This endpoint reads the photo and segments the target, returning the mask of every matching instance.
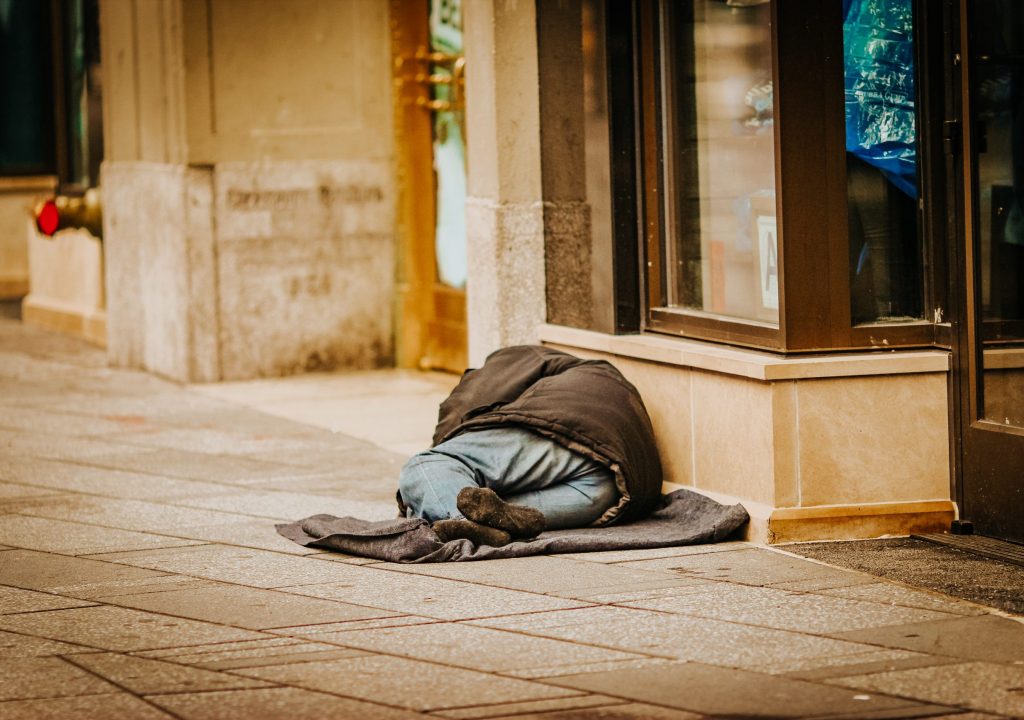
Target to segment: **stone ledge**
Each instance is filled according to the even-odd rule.
[[[629,335],[614,335],[543,323],[538,331],[541,342],[601,352],[619,356],[739,376],[762,381],[776,381],[820,378],[948,372],[950,365],[950,352],[942,350],[877,351],[810,356],[786,356],[692,340],[647,334]]]
[[[94,345],[101,347],[106,347],[106,313],[102,310],[87,308],[32,294],[28,294],[22,302],[22,319],[25,324],[79,337]]]
[[[744,530],[743,540],[763,544],[775,544],[810,541],[865,539],[887,536],[904,536],[917,533],[948,531],[951,522],[957,515],[956,504],[944,499],[884,503],[779,508],[698,488],[666,482],[662,484],[664,494],[679,489],[693,490],[724,504],[742,504],[750,516],[750,522]]]

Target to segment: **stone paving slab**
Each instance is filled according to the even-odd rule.
[[[5,586],[0,586],[0,615],[7,614],[88,606],[94,604],[86,601],[45,593]]]
[[[915,589],[891,583],[872,582],[872,583],[839,588],[832,588],[819,591],[822,595],[826,595],[906,607],[926,609],[944,613],[962,615],[981,615],[987,613],[987,609],[975,604],[962,601],[932,592]]]
[[[949,614],[924,609],[903,607],[847,598],[799,593],[768,587],[757,587],[719,583],[717,587],[706,591],[701,585],[668,597],[622,603],[628,606],[793,631],[821,634],[937,620],[951,618]]]
[[[1,515],[0,520],[0,540],[21,548],[68,555],[85,555],[111,552],[196,545],[198,541],[188,540],[58,520],[20,515]]]
[[[180,533],[191,527],[231,523],[252,519],[244,515],[135,500],[77,496],[71,499],[45,502],[39,501],[20,510],[20,514],[86,523],[114,528],[171,535]]]
[[[1024,623],[1006,618],[988,615],[876,628],[835,634],[835,637],[882,646],[970,660],[984,660],[1007,663],[1024,663]]]
[[[397,657],[381,656],[365,656],[326,662],[308,662],[295,665],[271,666],[235,671],[252,677],[420,711],[429,711],[487,704],[515,702],[571,696],[580,692],[529,681],[501,677],[491,674]]]
[[[546,671],[558,674],[571,674],[573,666],[602,662],[644,659],[641,655],[557,640],[530,636],[456,623],[432,623],[371,630],[359,630],[334,635],[335,641],[346,646],[381,653],[386,653],[458,667],[505,674],[516,671]]]
[[[876,649],[869,645],[765,628],[757,628],[734,623],[620,607],[598,607],[469,621],[475,625],[520,632],[662,657],[765,670],[780,662],[801,658],[826,658],[863,653]]]
[[[689,584],[690,580],[669,572],[631,568],[624,564],[618,565],[582,562],[577,560],[568,560],[558,556],[533,556],[529,557],[492,560],[483,562],[422,564],[380,564],[396,571],[471,582],[485,585],[578,599],[625,590],[633,592],[647,589],[679,586]]]
[[[331,644],[286,637],[268,637],[263,639],[235,642],[221,642],[178,648],[144,651],[133,653],[140,657],[166,660],[173,663],[211,670],[229,670],[337,659],[366,655],[364,651],[342,648]]]
[[[620,567],[644,569],[650,565],[661,571],[669,571],[685,577],[732,582],[740,584],[757,586],[774,585],[785,582],[813,580],[846,583],[857,574],[816,563],[810,562],[768,549],[748,547],[724,552],[695,554],[674,559],[668,563],[659,560],[621,563]]]
[[[388,520],[396,517],[395,501],[369,501],[329,496],[289,492],[251,491],[250,492],[179,500],[174,504],[274,519],[292,519],[306,517],[317,514],[331,514],[339,517],[350,516],[370,520]]]
[[[0,616],[0,629],[83,645],[99,649],[125,652],[168,647],[178,647],[219,641],[223,642],[261,638],[259,633],[209,623],[172,617],[129,609],[106,606],[87,607]]]
[[[122,433],[136,425],[131,420],[114,416],[109,418],[71,414],[49,409],[20,406],[16,411],[0,413],[0,429],[65,436],[93,436],[107,434]]]
[[[942,709],[901,698],[862,693],[808,682],[697,663],[681,663],[648,669],[561,677],[553,681],[562,686],[602,692],[608,694],[715,716],[734,717],[765,717],[792,718],[821,716],[824,708],[829,715],[846,718],[865,717],[878,711],[893,711],[900,714],[891,717],[914,717],[917,711],[933,714]]]
[[[478,720],[486,718],[536,716],[537,713],[544,713],[542,717],[549,718],[559,716],[594,717],[598,709],[609,709],[626,705],[625,701],[605,696],[592,694],[581,694],[576,696],[558,699],[496,704],[459,709],[436,711],[433,716],[455,720]]]
[[[58,657],[34,657],[32,658],[12,658],[0,659],[0,701],[32,699],[54,697],[98,694],[116,691],[116,687],[88,672]]]
[[[26,589],[51,592],[86,598],[93,593],[103,593],[124,583],[136,583],[142,581],[148,581],[166,574],[144,569],[131,567],[81,558],[63,556],[26,550],[13,550],[0,553],[0,582],[6,585]]]
[[[288,687],[284,688],[165,695],[148,698],[152,703],[164,708],[182,720],[285,720],[327,718],[370,720],[407,720],[424,717],[417,713],[302,689]]]
[[[198,497],[210,494],[225,494],[231,486],[220,484],[170,478],[159,475],[127,472],[77,463],[54,460],[14,458],[0,458],[0,478],[42,491],[47,490],[117,498],[155,501],[177,497]]]
[[[74,665],[135,694],[153,694],[270,687],[270,683],[221,672],[199,669],[162,661],[131,656],[115,653],[92,653],[73,656],[67,660]]]
[[[88,646],[62,642],[20,633],[0,631],[0,659],[9,659],[63,655],[96,651]]]
[[[281,536],[274,528],[274,522],[256,518],[238,516],[239,520],[232,522],[192,526],[175,530],[177,535],[209,543],[272,551],[276,553],[301,556],[308,555],[321,555],[324,551],[299,545]],[[349,556],[344,557],[333,555],[329,559],[340,561],[374,562],[368,559],[354,559]]]
[[[21,431],[0,430],[0,451],[4,455],[11,455],[44,459],[78,461],[92,461],[98,464],[102,464],[101,458],[114,451],[123,456],[146,452],[145,448],[140,448],[127,445],[114,445],[108,440],[92,438],[44,435]]]
[[[88,457],[90,464],[119,470],[169,476],[174,478],[232,484],[244,484],[250,482],[266,482],[284,473],[299,474],[303,465],[291,465],[271,459],[263,460],[250,457],[234,456],[169,449],[151,450],[144,446],[123,445],[118,452],[112,452],[109,445],[106,453]]]
[[[50,489],[30,486],[30,485],[17,484],[6,482],[0,482],[0,501],[4,501],[16,499],[51,496],[59,494]]]
[[[320,560],[315,556],[297,556],[255,549],[217,545],[202,545],[192,547],[150,551],[106,554],[94,557],[113,563],[256,587],[269,588],[332,582],[345,582],[354,576],[356,569],[346,564]]]
[[[0,702],[0,720],[25,720],[29,717],[33,720],[110,720],[114,718],[130,718],[134,720],[170,720],[173,716],[158,709],[146,701],[122,692],[37,700]]]
[[[590,603],[547,596],[539,594],[427,576],[381,569],[377,566],[359,567],[347,565],[340,582],[280,587],[283,591],[364,605],[379,607],[398,612],[449,620],[467,619],[582,607]],[[465,563],[480,565],[484,563]]]
[[[179,617],[200,620],[255,630],[327,623],[382,617],[395,614],[388,611],[283,592],[233,585],[211,584],[206,586],[103,598],[98,601]]]
[[[657,565],[648,566],[648,569],[664,569],[670,567],[674,564],[672,559],[689,555],[728,551],[754,547],[748,543],[739,541],[729,541],[713,544],[704,544],[674,547],[575,553],[561,554],[557,557],[568,559],[590,562],[619,564],[620,563],[637,563],[641,561],[665,561],[664,568]]]
[[[1024,666],[1010,666],[979,662],[971,662],[878,673],[831,679],[826,682],[840,686],[869,691],[893,694],[939,704],[946,704],[1013,717],[1024,717]]]
[[[575,710],[508,715],[488,716],[491,720],[703,720],[704,716],[680,710],[646,704],[626,702],[606,707],[593,707],[580,711]]]

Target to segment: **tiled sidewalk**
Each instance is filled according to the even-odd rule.
[[[411,718],[683,719],[700,717],[975,718],[1024,716],[1024,625],[977,606],[763,548],[737,543],[664,550],[555,556],[441,565],[393,565],[304,549],[277,537],[272,523],[318,512],[389,518],[396,474],[404,458],[363,440],[268,415],[141,374],[106,369],[101,352],[0,320],[0,718]]]

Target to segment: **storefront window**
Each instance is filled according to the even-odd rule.
[[[851,303],[852,324],[911,321],[923,318],[922,257],[919,223],[919,185],[913,0],[844,0],[844,68]]]
[[[41,2],[15,2],[11,0],[0,0],[0,108],[5,108],[0,114],[0,175],[41,175],[54,173],[53,131],[50,4]]]
[[[769,2],[753,0],[697,0],[683,3],[667,2],[661,4],[662,54],[660,89],[663,107],[662,143],[664,160],[665,300],[668,307],[777,325],[779,315],[779,287],[776,209],[771,17]]]

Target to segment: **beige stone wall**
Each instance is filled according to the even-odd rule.
[[[743,501],[754,518],[750,538],[763,541],[870,536],[939,527],[951,519],[947,376],[938,372],[766,381],[563,346],[559,348],[578,356],[610,360],[639,390],[652,418],[667,483],[689,487],[719,498]]]
[[[28,220],[24,226],[28,240],[30,275],[30,293],[23,299],[22,310],[23,322],[78,336],[98,345],[105,344],[105,306],[103,249],[101,241],[84,230],[65,229],[51,238],[38,233]]]
[[[21,189],[16,184],[11,187],[0,186],[0,299],[14,299],[22,297],[28,292],[29,284],[28,249],[29,213],[39,191]]]
[[[238,379],[341,366],[372,367],[391,362],[395,232],[387,4],[370,0],[288,0],[125,0],[102,5],[107,155],[103,177],[110,305],[110,358],[117,364],[142,367],[182,380]]]
[[[540,126],[535,3],[482,0],[463,4],[466,79],[467,165],[467,258],[471,276],[467,286],[467,310],[469,366],[478,366],[489,353],[505,345],[536,342],[538,326],[545,321],[545,247],[540,154]]]

